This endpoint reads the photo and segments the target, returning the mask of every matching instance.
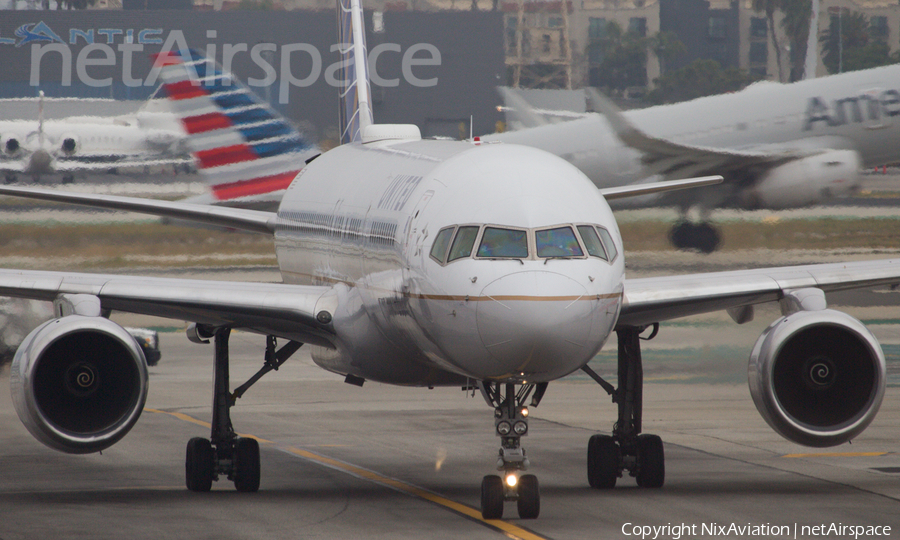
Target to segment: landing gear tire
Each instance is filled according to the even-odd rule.
[[[637,470],[636,479],[638,486],[646,488],[659,488],[663,486],[665,478],[665,471],[664,450],[662,441],[659,436],[646,434],[642,434],[637,437]]]
[[[520,477],[518,483],[517,489],[518,493],[517,506],[520,519],[535,519],[539,516],[540,510],[540,499],[539,484],[536,476],[529,474]]]
[[[211,490],[214,474],[214,455],[212,446],[209,440],[200,437],[196,437],[189,440],[186,450],[185,474],[187,487],[190,491],[199,492],[207,492]]]
[[[682,221],[673,227],[669,236],[671,242],[677,249],[696,249],[705,254],[713,253],[718,247],[721,241],[721,237],[717,229],[707,222],[697,224],[686,221]]]
[[[238,492],[257,492],[260,484],[260,454],[258,440],[250,438],[239,438],[235,441],[234,452],[234,485]]]
[[[488,475],[483,478],[481,489],[481,495],[482,517],[485,519],[501,519],[503,514],[504,498],[504,488],[502,480],[498,475]]]
[[[591,437],[588,444],[587,463],[587,473],[590,486],[595,489],[609,489],[614,488],[619,475],[620,449],[611,436],[598,434]]]

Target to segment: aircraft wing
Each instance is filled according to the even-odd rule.
[[[636,127],[623,116],[616,106],[593,89],[586,89],[588,97],[594,109],[603,114],[618,137],[623,143],[643,153],[643,160],[648,176],[657,174],[669,177],[691,175],[698,175],[708,172],[719,174],[725,174],[731,171],[757,166],[765,168],[771,168],[821,151],[817,149],[786,148],[765,150],[759,149],[727,149],[685,145],[648,135]]]
[[[817,288],[826,292],[900,284],[900,259],[881,260],[771,268],[648,278],[626,279],[623,305],[618,325],[623,326],[641,326],[681,317],[781,300],[789,291],[807,288]]]
[[[47,201],[58,202],[115,210],[144,213],[172,219],[187,220],[213,226],[230,228],[265,234],[273,234],[277,217],[275,213],[246,209],[129,197],[107,195],[85,194],[48,189],[24,187],[0,186],[0,195],[8,195]]]
[[[126,158],[109,160],[109,156],[79,156],[75,158],[57,158],[54,168],[55,172],[64,173],[75,173],[79,172],[90,173],[105,173],[111,169],[118,168],[145,167],[169,165],[194,165],[194,159],[188,156],[165,158],[138,158],[131,156]]]
[[[211,325],[225,325],[267,335],[333,348],[335,336],[330,323],[332,315],[317,317],[324,311],[333,314],[338,304],[334,287],[289,285],[280,283],[261,283],[169,278],[158,278],[61,272],[0,270],[0,296],[7,296],[52,301],[62,294],[83,294],[96,296],[100,301],[102,309],[157,316]]]

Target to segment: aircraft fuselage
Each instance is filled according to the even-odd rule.
[[[612,331],[621,305],[624,274],[621,238],[608,205],[592,183],[572,165],[545,152],[513,145],[441,141],[347,144],[318,157],[299,174],[281,201],[275,247],[285,282],[335,286],[341,307],[334,315],[334,326],[341,339],[336,349],[314,348],[313,357],[320,366],[338,373],[397,384],[420,385],[458,385],[472,380],[541,382],[556,379],[580,368],[598,352]],[[606,260],[598,250],[592,231],[606,232]]]

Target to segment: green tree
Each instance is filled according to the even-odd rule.
[[[650,49],[658,59],[660,68],[660,75],[666,74],[668,64],[673,60],[686,53],[686,46],[680,41],[675,33],[670,31],[661,31],[650,37],[648,43]]]
[[[661,76],[655,80],[656,87],[646,95],[645,100],[651,104],[659,104],[680,102],[705,96],[737,91],[743,88],[755,80],[753,76],[746,72],[735,68],[722,69],[717,61],[709,59],[699,59],[686,66],[667,74]]]
[[[781,0],[781,9],[784,15],[781,24],[790,45],[789,61],[791,67],[789,80],[792,82],[802,79],[804,74],[810,24],[812,13],[812,0]]]
[[[663,55],[678,53],[678,46],[684,47],[674,36],[667,36],[664,41],[644,37],[633,31],[624,31],[614,20],[605,24],[603,36],[592,39],[587,48],[586,53],[590,62],[590,85],[605,88],[608,93],[620,94],[628,87],[647,85],[646,67],[648,51],[656,44]]]
[[[891,54],[886,41],[888,36],[879,36],[874,39],[869,19],[862,12],[852,12],[848,10],[832,17],[829,26],[820,36],[823,52],[823,62],[830,73],[847,72],[896,63],[900,60],[898,53]]]

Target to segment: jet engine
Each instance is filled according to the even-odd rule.
[[[0,151],[8,155],[14,155],[18,153],[21,148],[21,144],[18,138],[12,136],[7,137],[3,137],[0,141],[0,145],[2,148]]]
[[[119,325],[105,318],[70,315],[47,322],[33,330],[24,340],[15,354],[10,377],[14,405],[21,421],[33,436],[49,447],[68,453],[81,454],[102,451],[121,439],[131,428],[140,416],[147,396],[148,376],[146,361],[142,350],[133,337]]]
[[[71,155],[75,153],[78,148],[79,144],[79,140],[77,135],[68,133],[61,137],[60,149],[63,153],[67,155]]]
[[[825,309],[817,311],[800,311],[781,318],[768,327],[756,342],[750,357],[748,373],[750,391],[757,409],[773,429],[788,440],[811,447],[834,446],[849,441],[862,432],[875,417],[883,398],[886,380],[886,363],[880,344],[867,328],[858,320],[841,312]]]
[[[845,196],[854,192],[859,187],[860,181],[859,173],[861,162],[859,154],[851,150],[833,150],[791,161],[766,172],[744,195],[744,205],[749,208],[783,209],[801,207],[818,204],[833,197]]]

